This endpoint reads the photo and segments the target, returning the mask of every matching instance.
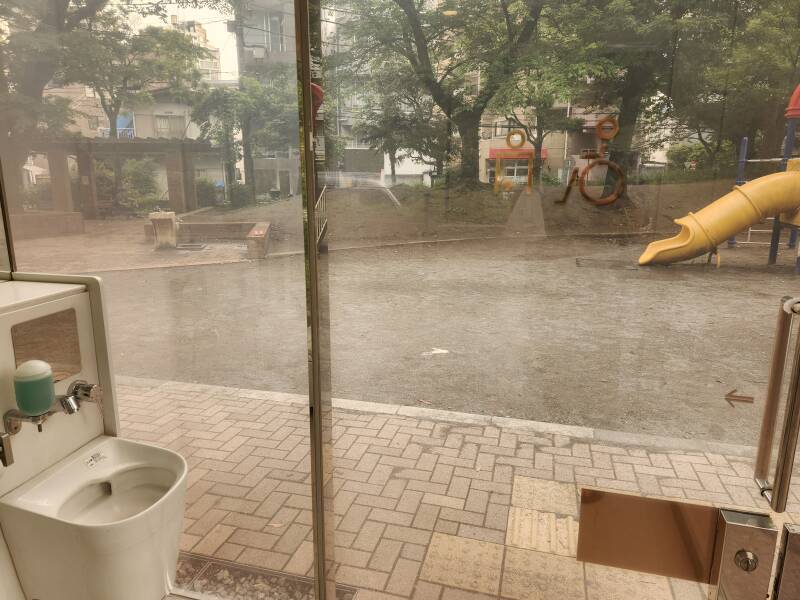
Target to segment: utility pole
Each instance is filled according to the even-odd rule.
[[[251,139],[252,139],[252,128],[249,120],[249,116],[243,116],[241,126],[243,160],[245,184],[249,190],[249,200],[254,203],[256,198],[254,163]],[[245,73],[244,16],[242,12],[242,8],[237,6],[235,10],[234,30],[236,38],[237,50],[239,90],[243,91],[243,80]]]

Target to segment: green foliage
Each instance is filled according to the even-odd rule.
[[[261,71],[241,78],[240,88],[224,87],[206,87],[198,91],[193,98],[192,120],[200,126],[201,138],[210,142],[220,149],[229,177],[233,173],[235,163],[243,157],[242,137],[244,130],[248,131],[251,144],[260,149],[284,151],[289,147],[299,145],[296,86],[295,78],[290,65],[275,64],[265,68]]]
[[[155,207],[161,201],[161,194],[154,174],[159,165],[151,159],[128,159],[123,166],[123,177],[124,197],[127,204],[138,209],[149,210]]]
[[[122,12],[109,8],[96,16],[91,29],[75,31],[63,37],[63,83],[81,83],[93,89],[108,119],[112,137],[116,137],[116,120],[122,108],[151,104],[155,88],[167,88],[173,96],[179,96],[198,86],[200,77],[195,65],[207,51],[195,45],[190,37],[182,32],[161,27],[149,27],[138,32],[132,28]]]
[[[326,68],[337,73],[345,70],[354,80],[383,72],[406,83],[409,73],[418,87],[424,91],[444,119],[448,120],[459,133],[461,142],[461,177],[473,181],[477,180],[479,132],[481,117],[494,96],[515,72],[518,59],[536,39],[545,1],[460,0],[456,17],[444,15],[437,3],[419,3],[412,0],[352,0],[347,9],[355,16],[346,20],[336,31],[346,43],[326,61]]]
[[[159,187],[155,174],[158,169],[158,165],[153,159],[128,159],[122,165],[122,190],[118,201],[118,205],[145,212],[150,211],[162,201],[163,195]],[[105,204],[113,200],[115,186],[113,165],[108,164],[104,161],[99,160],[95,162],[95,172],[96,192],[100,203]]]
[[[252,202],[250,188],[244,184],[238,183],[233,183],[228,185],[228,198],[232,207],[236,208],[240,208]]]
[[[202,178],[195,181],[195,186],[198,204],[199,207],[213,206],[217,204],[217,191],[216,186],[212,180]]]
[[[52,194],[50,182],[44,182],[33,185],[25,189],[23,196],[23,205],[26,209],[33,210],[46,210],[52,208]]]

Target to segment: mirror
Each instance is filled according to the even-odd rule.
[[[11,330],[16,366],[30,360],[43,360],[52,365],[54,380],[58,382],[81,372],[81,361],[76,312],[73,308],[14,325]]]

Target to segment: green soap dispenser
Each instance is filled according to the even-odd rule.
[[[39,360],[30,360],[19,365],[14,374],[14,385],[17,405],[20,411],[27,416],[36,416],[41,415],[49,411],[55,399],[54,382],[52,368],[47,362]]]

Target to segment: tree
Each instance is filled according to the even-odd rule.
[[[461,176],[465,181],[476,182],[478,177],[480,125],[483,113],[499,89],[516,71],[518,62],[536,38],[540,20],[545,8],[545,0],[462,0],[455,16],[445,14],[438,5],[405,0],[355,0],[349,5],[354,15],[341,25],[343,39],[352,40],[352,44],[339,53],[337,66],[368,74],[380,71],[384,66],[400,62],[408,67],[445,117],[453,123],[459,134],[461,143]]]
[[[402,158],[403,136],[408,126],[408,119],[398,104],[393,102],[393,98],[387,95],[377,106],[370,106],[361,111],[360,119],[353,128],[353,133],[368,143],[371,148],[387,155],[389,159],[392,185],[396,184],[396,166],[398,159]]]
[[[538,181],[541,176],[542,152],[546,138],[552,133],[580,130],[584,120],[568,116],[565,108],[556,104],[575,98],[586,86],[587,78],[602,71],[602,61],[595,64],[588,62],[581,55],[585,48],[550,42],[540,44],[539,51],[526,58],[518,72],[499,91],[492,104],[492,111],[505,115],[517,128],[524,130],[527,139],[535,148],[533,178]]]
[[[707,12],[702,20],[684,21],[673,61],[674,82],[670,93],[661,100],[658,109],[676,124],[675,130],[695,139],[714,161],[724,147],[737,147],[740,139],[747,135],[753,155],[765,157],[780,156],[784,131],[784,110],[794,88],[800,81],[800,0],[766,0],[762,2],[746,2],[742,0],[717,7],[716,12]],[[704,56],[703,61],[698,63],[697,56]]]
[[[62,79],[65,84],[79,83],[91,88],[96,95],[109,123],[109,138],[118,138],[117,122],[122,109],[152,103],[154,90],[158,87],[169,89],[172,94],[178,95],[198,85],[200,76],[195,64],[205,53],[204,49],[195,45],[190,37],[180,31],[152,26],[138,32],[133,30],[120,12],[109,9],[91,19],[87,29],[72,32],[63,39],[64,50]],[[115,164],[114,204],[119,204],[122,188],[122,159],[117,157]]]
[[[210,142],[221,150],[227,195],[230,187],[236,182],[236,163],[241,157],[241,145],[236,135],[240,132],[240,91],[229,87],[216,87],[201,91],[193,103],[192,120],[200,126],[201,138]]]
[[[198,92],[193,100],[192,120],[200,126],[201,138],[209,141],[221,149],[227,184],[231,185],[236,181],[235,164],[243,157],[242,136],[244,124],[249,125],[250,142],[261,151],[285,151],[299,142],[295,79],[289,65],[271,65],[259,74],[268,84],[253,76],[241,77],[241,88],[222,87],[206,88]]]
[[[354,95],[359,94],[359,102],[353,109],[355,118],[354,133],[369,143],[371,147],[388,155],[391,170],[392,184],[396,183],[396,164],[399,159],[408,157],[419,163],[430,165],[441,176],[445,165],[452,157],[454,146],[452,139],[452,126],[406,66],[401,63],[375,73],[369,77],[358,76],[353,80],[347,79],[347,71],[343,71],[344,77],[344,89]]]
[[[67,51],[64,43],[72,33],[88,30],[95,19],[112,4],[109,0],[7,0],[0,3],[0,20],[7,26],[8,35],[0,38],[0,146],[0,157],[3,161],[5,187],[13,206],[21,196],[22,182],[22,168],[30,152],[30,141],[43,133],[59,135],[70,123],[71,114],[68,100],[46,96],[44,90],[60,73]],[[185,6],[206,6],[227,12],[237,0],[151,0],[147,2],[117,3],[117,9],[148,15],[165,17],[170,3]]]
[[[609,67],[595,77],[586,92],[579,100],[588,105],[615,112],[620,129],[618,135],[609,143],[609,158],[627,172],[637,167],[638,156],[634,149],[634,141],[642,112],[649,100],[668,87],[672,53],[675,42],[676,23],[682,19],[691,19],[694,11],[699,7],[695,3],[684,0],[580,0],[573,9],[578,17],[570,24],[579,38],[593,45],[595,60],[605,60]],[[609,193],[614,184],[610,169],[604,194]],[[698,65],[702,64],[703,56],[697,56]],[[624,206],[626,202],[616,202],[614,206]]]

